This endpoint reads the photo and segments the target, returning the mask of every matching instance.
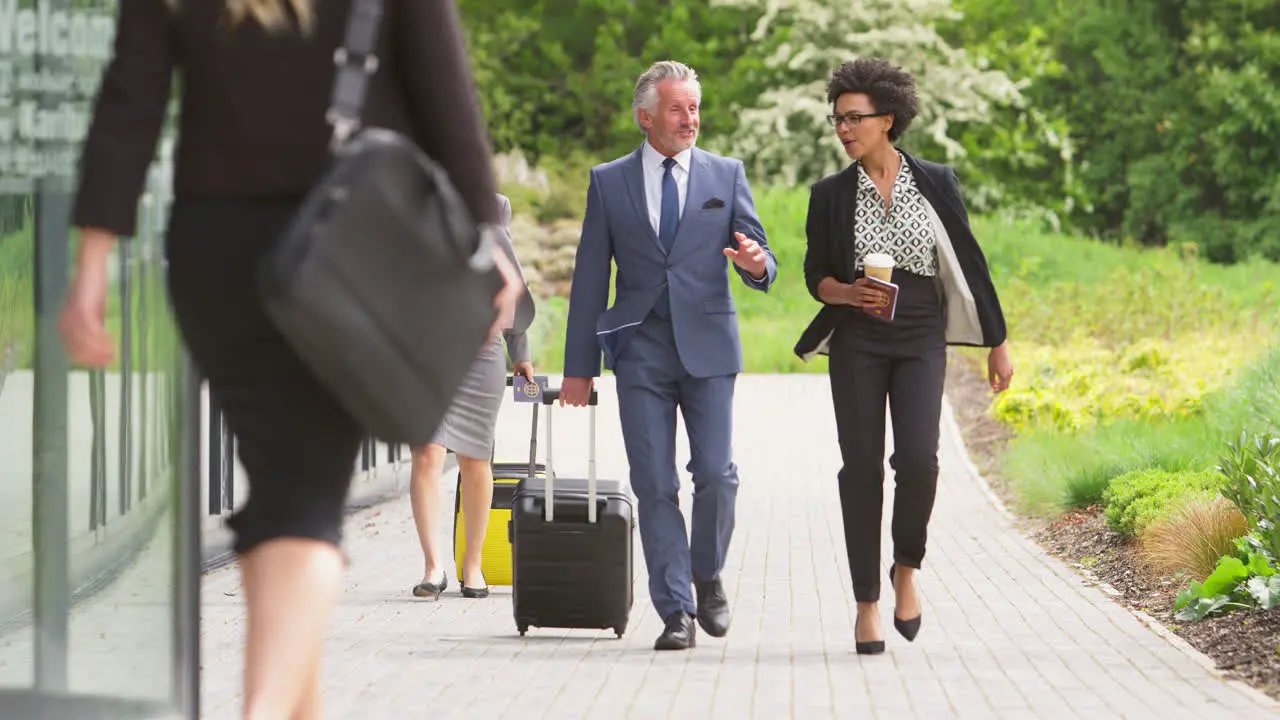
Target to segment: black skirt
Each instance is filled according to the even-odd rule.
[[[345,501],[363,433],[357,423],[313,376],[268,317],[256,291],[256,269],[267,248],[294,215],[298,200],[178,200],[172,209],[167,244],[169,291],[178,327],[196,365],[207,380],[213,399],[219,404],[237,443],[239,458],[248,475],[250,494],[244,506],[228,522],[236,534],[235,550],[241,554],[268,540],[287,537],[312,539],[335,544],[340,543]]]

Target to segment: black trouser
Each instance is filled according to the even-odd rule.
[[[856,601],[871,602],[879,600],[885,441],[886,397],[893,422],[894,451],[889,463],[895,472],[895,492],[891,529],[895,563],[919,569],[926,551],[927,528],[936,494],[940,413],[945,377],[946,353],[940,304],[931,280],[897,271],[894,279],[901,287],[897,317],[893,324],[870,325],[881,321],[852,313],[831,337],[829,371],[843,465],[838,478],[846,546]]]

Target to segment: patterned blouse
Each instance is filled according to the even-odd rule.
[[[925,199],[918,189],[909,166],[903,157],[892,191],[891,203],[888,208],[875,185],[860,163],[858,167],[858,200],[856,204],[854,230],[855,270],[861,270],[863,257],[871,253],[884,253],[894,258],[897,267],[922,276],[935,276],[937,272],[937,258],[935,233],[929,217]]]

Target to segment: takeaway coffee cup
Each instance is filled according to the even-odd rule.
[[[872,277],[885,282],[891,282],[892,274],[895,264],[893,257],[883,253],[871,253],[863,257],[863,263],[865,275]]]

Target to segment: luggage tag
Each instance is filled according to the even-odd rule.
[[[515,402],[530,403],[542,403],[543,394],[548,387],[548,377],[535,375],[532,381],[520,376],[512,377],[513,398]]]

